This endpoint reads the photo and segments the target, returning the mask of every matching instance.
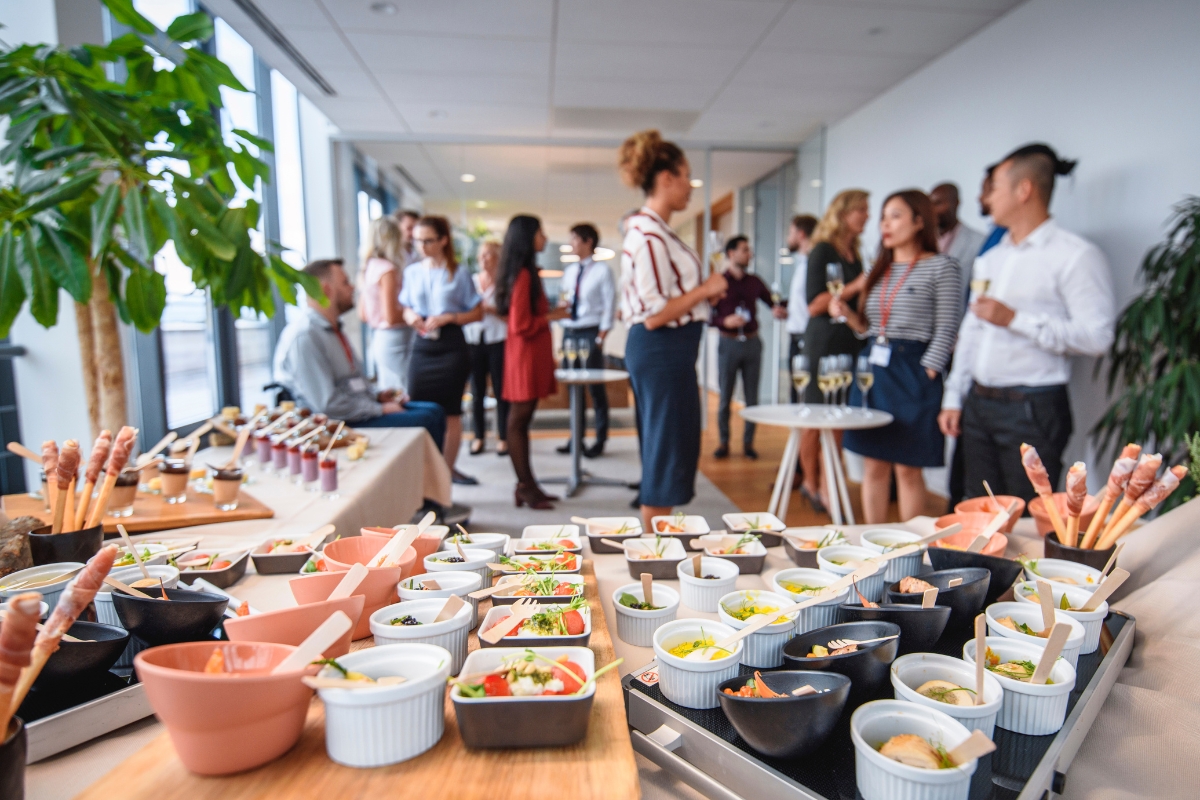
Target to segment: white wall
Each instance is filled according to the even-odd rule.
[[[1161,238],[1173,205],[1186,194],[1200,194],[1200,63],[1195,48],[1200,36],[1200,4],[1192,0],[1030,0],[828,130],[825,198],[848,186],[870,190],[873,216],[887,193],[913,185],[927,190],[944,179],[958,182],[966,199],[959,215],[972,226],[983,228],[975,200],[984,167],[1025,142],[1044,141],[1080,163],[1072,178],[1059,181],[1051,210],[1061,224],[1099,244],[1112,265],[1119,309],[1133,297],[1136,270],[1146,250]],[[1092,382],[1093,359],[1076,359],[1071,389],[1076,433],[1067,451],[1068,460],[1093,460],[1086,434],[1107,405],[1102,382]],[[1094,491],[1107,475],[1107,463],[1092,471]],[[879,234],[873,224],[864,239],[873,248]]]

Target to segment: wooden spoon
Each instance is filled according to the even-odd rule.
[[[1036,584],[1043,621],[1043,631],[1050,631],[1054,626],[1056,619],[1056,613],[1052,590],[1048,581],[1042,580],[1038,580]]]
[[[466,603],[460,596],[451,594],[447,599],[443,606],[433,621],[435,623],[442,622],[451,619]]]
[[[327,598],[329,600],[334,600],[343,599],[352,595],[364,579],[368,576],[369,572],[368,567],[357,563],[352,566]]]
[[[272,676],[303,668],[318,658],[343,635],[353,627],[352,620],[342,611],[336,610],[290,654],[270,671]]]
[[[165,598],[157,598],[132,587],[110,576],[104,577],[104,583],[127,594],[144,599],[155,599],[164,600]]]
[[[643,589],[643,597],[646,604],[653,606],[653,577],[651,573],[642,572],[640,578]]]
[[[1044,685],[1049,678],[1054,665],[1060,655],[1071,632],[1070,626],[1064,623],[1059,623],[1054,625],[1039,662],[1030,681],[1030,685]]]
[[[1093,593],[1091,597],[1080,610],[1086,612],[1094,611],[1114,593],[1125,581],[1131,573],[1118,567],[1105,579]]]
[[[142,561],[140,556],[125,527],[121,523],[117,523],[117,528],[126,545],[129,549],[136,563],[143,575],[144,579],[151,579],[152,577]],[[164,597],[166,596],[164,588]]]
[[[954,765],[959,766],[996,750],[996,744],[980,730],[974,730],[966,740],[947,753],[948,758]]]
[[[976,616],[974,624],[976,649],[975,654],[975,705],[984,705],[984,691],[986,643],[986,615],[982,613]]]

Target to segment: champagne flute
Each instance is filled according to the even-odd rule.
[[[867,355],[860,355],[857,360],[857,381],[862,397],[862,407],[865,416],[871,417],[872,415],[868,408],[868,402],[867,397],[869,392],[873,385],[874,380],[873,369]]]
[[[802,406],[800,416],[807,416],[810,412],[808,407],[804,400],[804,393],[811,380],[810,362],[808,356],[802,354],[792,357],[792,381]]]
[[[853,381],[851,370],[853,366],[853,358],[848,354],[840,354],[836,356],[838,383],[839,390],[841,393],[841,401],[840,405],[844,406],[848,405],[848,390]]]
[[[844,275],[842,266],[840,262],[830,262],[826,267],[827,289],[834,298],[840,298],[844,288]],[[832,322],[840,324],[844,324],[847,320],[844,316],[840,316],[833,319]]]
[[[563,348],[566,359],[566,368],[570,370],[575,369],[575,361],[578,354],[577,341],[572,337],[565,337]]]
[[[577,349],[580,361],[581,368],[586,369],[587,367],[587,362],[590,352],[590,343],[585,339],[580,339],[577,343]]]
[[[824,403],[827,407],[826,415],[837,415],[836,409],[832,409],[832,395],[837,385],[836,368],[836,356],[826,356],[819,359],[818,372],[818,386],[824,398]]]

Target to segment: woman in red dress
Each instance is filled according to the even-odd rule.
[[[533,474],[530,457],[529,426],[539,400],[557,392],[549,321],[563,317],[563,312],[557,309],[552,315],[538,273],[536,256],[547,242],[538,218],[520,214],[512,219],[506,233],[501,256],[499,281],[496,291],[497,314],[508,317],[508,336],[506,341],[503,398],[511,403],[507,435],[510,455],[518,481],[515,492],[515,506],[528,505],[535,510],[553,509],[552,501],[558,499],[541,491]]]

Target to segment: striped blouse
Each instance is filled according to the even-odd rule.
[[[628,218],[622,256],[621,298],[622,316],[625,323],[630,326],[642,323],[649,317],[661,311],[669,300],[683,295],[700,285],[704,279],[701,260],[655,212],[643,206],[640,212]],[[703,300],[679,319],[668,323],[671,328],[708,319],[710,305]]]
[[[870,327],[864,336],[872,338],[879,336],[883,300],[895,293],[888,319],[886,333],[888,339],[901,339],[925,342],[928,346],[920,362],[922,366],[940,372],[945,372],[953,350],[960,320],[963,291],[961,285],[961,271],[955,260],[942,253],[919,261],[897,292],[896,286],[907,271],[908,263],[893,264],[889,272],[873,288],[866,302],[866,317]]]

